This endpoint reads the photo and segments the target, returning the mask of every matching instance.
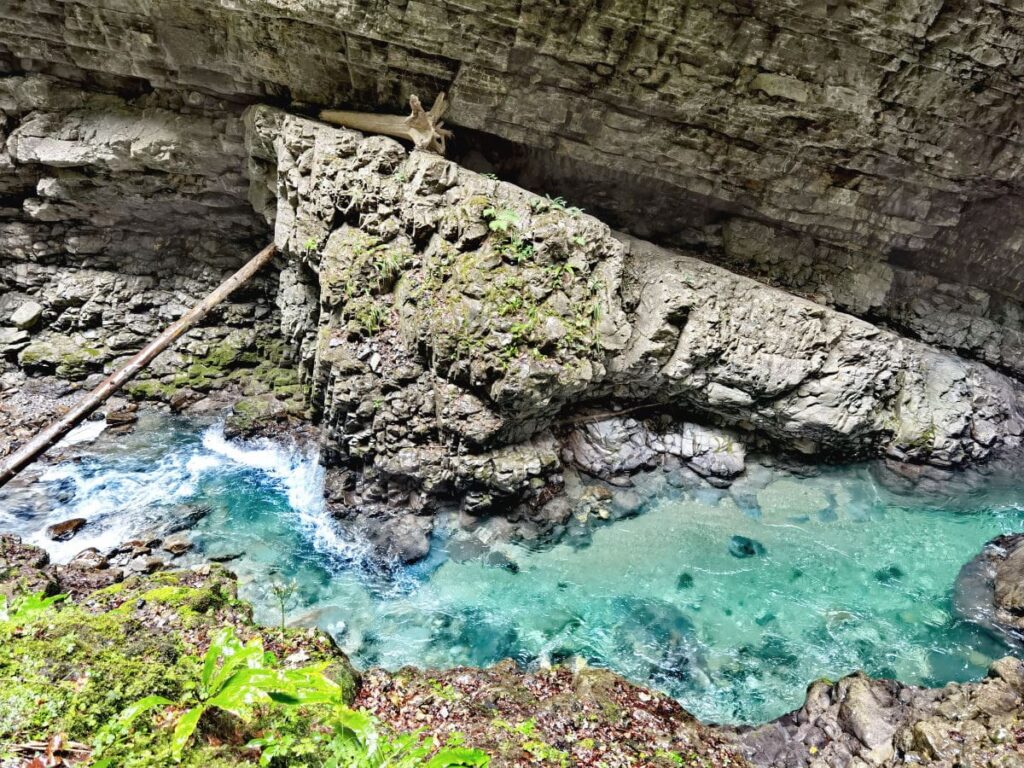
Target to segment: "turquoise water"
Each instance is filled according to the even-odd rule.
[[[286,608],[289,623],[318,625],[331,632],[358,665],[486,665],[511,656],[525,665],[555,663],[575,655],[666,691],[701,719],[734,723],[762,722],[800,706],[808,682],[864,669],[870,674],[930,685],[981,677],[990,660],[1008,651],[1000,642],[953,616],[951,598],[957,572],[993,535],[1024,529],[1016,488],[996,481],[969,493],[951,488],[946,498],[901,496],[878,485],[869,467],[830,469],[808,479],[755,466],[729,491],[664,489],[639,516],[595,529],[586,546],[563,544],[542,549],[500,545],[506,567],[448,558],[446,536],[440,533],[428,562],[386,574],[368,564],[366,548],[335,528],[321,507],[322,474],[314,458],[279,446],[244,448],[224,441],[217,429],[164,420],[145,426],[131,436],[74,446],[85,458],[51,467],[33,487],[0,494],[0,530],[14,529],[66,559],[87,545],[108,546],[143,531],[155,531],[181,513],[178,503],[203,502],[212,510],[192,534],[207,554],[243,555],[231,563],[262,622],[280,621],[272,586],[295,583]],[[45,542],[39,530],[46,524],[80,514],[91,522],[71,543]]]

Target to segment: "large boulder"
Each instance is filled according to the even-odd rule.
[[[746,442],[821,458],[887,457],[949,468],[984,460],[1021,444],[1023,388],[1006,376],[706,262],[615,233],[593,217],[429,154],[407,151],[390,139],[330,127],[267,107],[253,107],[245,115],[254,189],[275,226],[275,241],[301,274],[317,276],[319,305],[309,308],[306,330],[288,330],[303,340],[299,354],[309,374],[314,412],[325,426],[327,463],[344,464],[359,473],[355,493],[369,499],[457,498],[469,512],[507,511],[524,498],[539,507],[561,483],[558,452],[540,444],[567,433],[569,449],[584,470],[603,475],[636,471],[660,454],[675,456],[712,482],[725,483],[742,470]],[[571,417],[593,400],[622,409],[642,405],[687,419],[654,427],[614,416],[570,430]]]

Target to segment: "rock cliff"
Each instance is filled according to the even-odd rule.
[[[410,92],[451,91],[453,122],[463,129],[459,155],[476,168],[498,168],[528,184],[572,199],[643,238],[695,246],[704,254],[862,316],[881,318],[918,337],[1019,373],[1022,369],[1021,150],[1020,61],[1024,17],[1013,2],[910,0],[894,5],[877,0],[736,2],[619,0],[599,4],[519,2],[272,0],[102,3],[14,0],[0,9],[0,65],[11,72],[47,72],[102,91],[175,93],[193,101],[216,97],[233,101],[399,108]]]

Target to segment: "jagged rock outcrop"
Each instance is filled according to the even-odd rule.
[[[964,360],[696,259],[615,234],[595,219],[502,182],[480,176],[432,154],[408,153],[394,141],[333,128],[263,106],[247,111],[254,205],[274,220],[276,245],[293,259],[291,283],[319,287],[318,304],[307,290],[294,293],[300,304],[281,309],[291,327],[308,318],[300,343],[315,404],[321,414],[333,462],[348,463],[362,474],[340,485],[361,501],[400,502],[428,512],[432,498],[456,494],[473,514],[527,496],[541,502],[562,482],[555,440],[561,415],[593,401],[651,404],[731,428],[746,440],[817,456],[888,456],[945,467],[979,461],[1019,444],[1022,427],[1020,385],[982,365]]]
[[[138,350],[265,244],[265,225],[249,206],[242,124],[236,110],[207,96],[160,93],[128,98],[88,92],[45,76],[0,77],[0,371],[6,372],[0,390],[19,391],[26,385],[20,371],[88,384]],[[189,400],[212,388],[223,386],[243,368],[248,376],[264,362],[260,378],[266,382],[285,349],[277,340],[280,321],[273,300],[278,287],[274,272],[267,270],[167,353],[159,357],[140,380],[129,385],[128,391],[144,397]]]

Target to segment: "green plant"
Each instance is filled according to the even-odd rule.
[[[311,237],[306,240],[303,246],[304,250],[308,252],[316,249],[317,245],[317,240]]]
[[[387,309],[376,303],[372,302],[359,307],[354,311],[355,319],[368,335],[373,335],[382,327],[387,316]]]
[[[243,717],[257,704],[270,703],[293,705],[341,701],[341,687],[323,675],[323,665],[294,669],[278,669],[274,655],[265,651],[258,637],[244,644],[236,637],[232,627],[228,626],[215,635],[203,660],[199,684],[195,693],[197,703],[185,710],[177,720],[171,740],[171,750],[176,760],[180,758],[205,713],[216,708]],[[150,694],[126,708],[114,721],[103,728],[97,738],[97,754],[142,715],[159,707],[182,706],[162,696]],[[106,768],[111,762],[100,760],[95,768]]]
[[[42,593],[38,593],[8,600],[7,596],[0,596],[0,625],[5,625],[9,628],[15,628],[31,622],[47,611],[58,602],[68,598],[65,594],[47,597]]]
[[[382,733],[373,717],[366,712],[353,710],[343,705],[336,705],[329,722],[333,731],[321,748],[324,768],[483,768],[489,765],[489,757],[481,751],[462,747],[460,737],[438,750],[437,740],[423,737],[421,732],[396,735]],[[271,757],[283,756],[275,746],[274,737],[249,742],[251,746],[258,746],[264,749],[260,765],[270,765],[266,750],[271,750]]]
[[[276,581],[272,583],[270,588],[278,603],[280,614],[280,627],[284,631],[286,622],[286,610],[287,602],[296,592],[298,587],[297,582],[293,579],[290,583],[285,583]]]
[[[487,222],[490,230],[495,232],[508,233],[518,222],[518,217],[515,211],[507,208],[496,208],[493,206],[489,206],[482,211],[482,215]]]
[[[583,212],[583,209],[575,206],[569,206],[564,197],[560,196],[552,197],[546,194],[544,198],[537,198],[532,201],[531,205],[535,211],[540,211],[549,210],[563,212],[567,213],[574,218]]]
[[[566,768],[570,765],[570,755],[566,752],[544,742],[536,740],[529,740],[523,743],[522,748],[536,760],[542,762],[550,762]]]

